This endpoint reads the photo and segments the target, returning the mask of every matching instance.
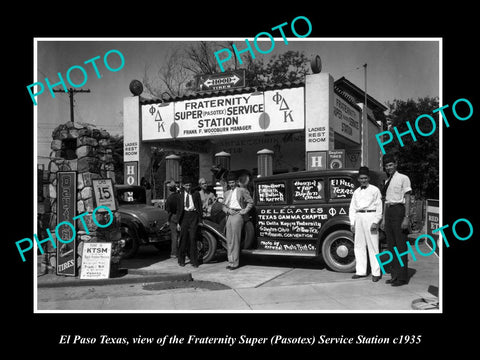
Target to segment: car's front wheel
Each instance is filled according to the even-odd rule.
[[[124,240],[124,245],[120,253],[121,258],[126,259],[134,257],[138,250],[139,244],[139,240],[136,231],[130,226],[126,224],[121,224],[121,231],[122,237],[120,238]]]
[[[217,241],[215,237],[211,233],[207,231],[202,229],[201,232],[201,237],[199,241],[197,241],[197,245],[198,253],[199,258],[202,259],[203,263],[206,263],[210,261],[214,258],[217,247]]]
[[[327,235],[327,236],[323,242],[322,247],[322,256],[327,266],[332,270],[339,272],[351,272],[355,271],[355,266],[356,264],[354,252],[354,241],[353,234],[347,230],[337,230]]]

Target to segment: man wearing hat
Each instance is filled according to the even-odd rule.
[[[239,267],[239,262],[241,235],[244,222],[244,217],[247,217],[249,212],[253,206],[253,200],[249,192],[246,188],[237,186],[237,178],[235,174],[229,173],[227,177],[228,186],[230,189],[225,192],[224,196],[223,211],[227,214],[226,229],[227,248],[228,264],[227,269],[234,270]]]
[[[351,277],[354,279],[362,278],[367,276],[367,249],[370,262],[372,281],[377,282],[381,277],[380,268],[375,255],[379,253],[379,241],[378,230],[379,224],[382,219],[382,198],[380,190],[374,185],[369,184],[370,177],[368,167],[360,167],[359,171],[358,180],[361,186],[354,191],[349,208],[349,214],[351,230],[354,234],[354,252],[356,260],[356,273]]]
[[[178,247],[178,240],[179,234],[177,230],[178,219],[177,212],[177,205],[179,201],[179,193],[175,182],[173,179],[166,185],[170,193],[165,203],[165,209],[168,214],[167,225],[169,226],[171,235],[171,252],[170,257],[177,257]]]
[[[408,250],[407,243],[407,237],[409,225],[410,195],[412,190],[410,180],[406,175],[402,174],[397,171],[397,161],[395,157],[390,154],[383,155],[383,165],[388,176],[383,188],[383,193],[385,201],[384,220],[383,224],[385,230],[388,249],[393,255],[395,246],[399,253],[404,253]],[[397,256],[393,256],[391,271],[391,279],[385,282],[394,286],[401,286],[408,283],[408,254],[402,256],[403,267],[400,263]]]
[[[200,195],[197,191],[192,194],[192,188],[193,180],[185,177],[183,180],[183,188],[180,193],[177,206],[178,222],[178,226],[177,228],[180,232],[180,240],[178,252],[178,264],[181,266],[185,266],[185,261],[186,251],[188,248],[189,254],[190,262],[193,267],[198,267],[199,261],[196,241],[198,228],[198,224],[202,217],[202,204]]]

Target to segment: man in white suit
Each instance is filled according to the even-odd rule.
[[[349,208],[349,215],[351,227],[351,231],[354,232],[354,252],[356,260],[356,274],[351,277],[355,279],[366,277],[367,273],[367,248],[369,257],[373,283],[376,282],[381,278],[380,268],[375,255],[379,253],[379,238],[378,234],[379,224],[382,219],[382,196],[380,190],[376,186],[369,184],[369,168],[360,166],[358,180],[361,186],[354,191]]]

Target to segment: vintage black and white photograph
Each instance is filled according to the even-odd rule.
[[[441,135],[446,126],[472,117],[473,105],[466,97],[445,105],[442,99],[442,39],[438,37],[410,38],[322,38],[309,36],[312,24],[307,17],[297,16],[288,26],[244,38],[67,38],[39,37],[34,40],[34,82],[26,87],[34,109],[35,139],[36,237],[17,242],[19,258],[34,253],[34,304],[36,313],[131,313],[442,313],[442,251],[446,251],[441,231]],[[474,229],[467,218],[460,218],[447,229],[450,242],[471,238]]]

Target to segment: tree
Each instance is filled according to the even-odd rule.
[[[411,179],[413,191],[417,198],[430,198],[439,199],[439,133],[438,126],[439,122],[438,113],[432,112],[439,107],[438,98],[424,97],[416,100],[410,99],[406,101],[396,99],[391,103],[387,103],[390,111],[386,117],[389,130],[394,133],[393,128],[395,126],[400,134],[408,130],[406,123],[407,119],[414,129],[414,123],[417,117],[423,114],[427,114],[436,119],[437,129],[431,136],[423,137],[416,134],[416,142],[408,135],[402,136],[403,148],[397,141],[393,141],[385,146],[385,152],[388,154],[393,153],[397,155],[399,166],[399,171],[407,174]],[[427,125],[428,121],[418,123],[420,128],[424,133],[429,133],[432,129],[431,125]],[[394,139],[396,139],[396,135],[393,133]]]
[[[166,93],[171,97],[186,95],[195,92],[196,80],[197,75],[209,74],[221,72],[214,54],[214,52],[226,47],[232,52],[232,60],[224,64],[225,70],[245,69],[245,80],[246,86],[254,87],[269,84],[291,82],[303,80],[305,75],[309,73],[309,60],[301,51],[288,51],[282,54],[272,56],[266,64],[263,56],[256,56],[254,60],[250,53],[242,53],[241,57],[242,63],[236,58],[233,48],[234,42],[209,42],[201,41],[179,49],[173,50],[167,60],[159,69],[155,77],[151,78],[147,73],[149,67],[145,67],[143,82],[147,95],[163,99]],[[241,47],[241,41],[237,46]]]
[[[170,97],[175,96],[180,96],[185,92],[187,83],[191,77],[190,73],[183,64],[183,53],[179,50],[173,50],[173,51],[168,58],[166,63],[159,69],[155,77],[152,78],[147,75],[150,66],[145,66],[143,79],[142,81],[147,94],[157,98],[163,98],[164,93],[167,93]]]
[[[123,135],[110,135],[109,141],[112,149],[112,154],[114,167],[115,177],[115,182],[118,184],[122,184],[124,181],[124,169],[123,156],[124,146]]]
[[[193,44],[180,49],[176,49],[172,50],[165,63],[159,68],[155,77],[151,78],[148,74],[149,67],[145,66],[144,74],[142,82],[148,95],[158,98],[164,98],[165,93],[170,97],[182,96],[195,90],[195,75],[215,73],[219,71],[214,52],[228,45],[217,42],[208,42],[202,41]]]
[[[305,76],[309,73],[309,60],[304,54],[298,51],[288,51],[279,55],[274,55],[270,61],[266,64],[265,69],[267,76],[266,83],[283,83],[288,82],[303,81]]]

